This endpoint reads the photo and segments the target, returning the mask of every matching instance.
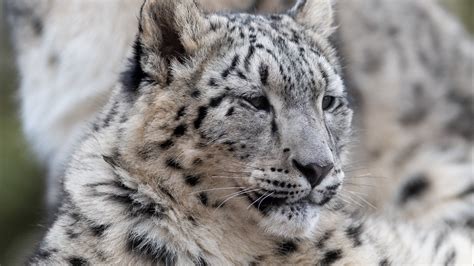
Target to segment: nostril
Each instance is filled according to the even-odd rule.
[[[297,161],[293,159],[292,162],[295,168],[307,179],[311,186],[313,188],[320,184],[322,181],[329,173],[333,168],[334,166],[332,163],[322,166],[316,163],[312,163],[305,165],[303,165]]]
[[[314,176],[317,175],[317,174],[314,168],[309,165],[303,165],[297,161],[295,160],[293,160],[293,164],[298,171],[306,177],[309,178]]]

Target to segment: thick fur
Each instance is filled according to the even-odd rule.
[[[142,8],[131,62],[105,108],[76,149],[69,164],[64,181],[64,199],[56,219],[30,262],[34,264],[130,264],[201,265],[310,264],[401,265],[427,263],[442,264],[469,263],[471,256],[470,238],[464,232],[472,233],[472,176],[461,171],[449,180],[458,184],[440,191],[443,186],[439,178],[430,175],[408,179],[399,194],[400,205],[418,202],[431,210],[426,221],[421,216],[406,222],[405,211],[359,218],[344,206],[344,193],[340,194],[349,141],[352,112],[349,107],[337,57],[327,38],[333,30],[331,5],[325,0],[300,1],[289,13],[265,16],[244,14],[203,14],[192,0],[147,0]],[[305,165],[332,165],[325,175],[315,183]],[[429,200],[422,194],[428,192]]]
[[[16,1],[14,5],[20,9],[10,13],[19,29],[15,32],[23,77],[24,119],[38,124],[26,127],[33,137],[43,140],[49,132],[62,133],[39,147],[56,167],[69,155],[74,132],[89,131],[77,123],[65,124],[60,121],[79,121],[92,116],[104,100],[112,99],[76,150],[67,173],[65,197],[56,221],[31,261],[40,264],[62,263],[82,264],[86,263],[239,264],[328,264],[332,263],[369,264],[458,263],[469,260],[469,239],[459,233],[472,234],[472,174],[471,170],[472,135],[468,122],[472,114],[468,100],[472,92],[468,77],[473,65],[460,63],[472,58],[472,43],[458,25],[430,2],[401,1],[400,5],[386,1],[350,1],[336,10],[340,27],[336,35],[338,48],[346,59],[342,73],[327,39],[332,30],[330,5],[324,1],[308,2],[318,10],[304,9],[304,0],[286,15],[267,17],[244,15],[204,15],[195,11],[190,2],[182,1],[166,6],[146,7],[131,66],[111,96],[112,87],[134,37],[137,26],[138,3],[129,1],[107,3],[101,8],[96,4],[84,2],[62,6],[54,1]],[[359,126],[376,129],[360,136],[364,141],[357,157],[369,158],[369,169],[377,169],[376,176],[389,176],[388,181],[361,185],[376,185],[380,194],[396,195],[393,199],[376,197],[375,203],[388,202],[388,207],[364,219],[348,214],[341,204],[353,194],[351,186],[359,179],[349,179],[339,198],[332,199],[344,176],[341,167],[351,176],[355,174],[342,155],[347,148],[350,111],[347,107],[327,117],[325,124],[333,136],[327,136],[318,126],[317,112],[296,113],[291,109],[310,110],[307,100],[313,92],[304,88],[312,82],[300,74],[310,70],[315,72],[317,89],[332,83],[332,91],[345,100],[340,75],[344,75],[363,115]],[[90,90],[90,96],[100,104],[87,107],[75,97],[67,108],[56,112],[67,119],[51,119],[58,127],[32,118],[27,99],[35,99],[29,88],[45,96],[74,97],[51,89],[55,79],[74,80],[54,74],[44,76],[44,82],[28,83],[40,72],[29,70],[35,54],[42,57],[34,61],[43,64],[52,48],[48,37],[69,32],[71,28],[59,22],[68,13],[91,23],[99,39],[81,57],[85,66],[95,64],[100,70],[76,72],[75,77],[83,77],[88,87],[68,82],[68,92]],[[313,200],[323,207],[294,209],[281,207],[281,214],[274,212],[272,204],[286,197],[268,193],[258,194],[245,188],[256,186],[272,191],[283,185],[302,185],[297,189],[283,189],[278,192],[309,195],[310,186],[289,161],[290,156],[311,161],[312,150],[334,161],[335,171],[314,190]],[[410,23],[403,23],[394,15],[393,20],[364,15],[370,10],[384,14],[409,11],[425,14],[422,21],[414,14],[413,21],[426,26],[432,39],[439,34],[438,42],[412,42]],[[274,119],[260,110],[249,127],[248,122],[253,106],[235,99],[259,90],[242,88],[241,83],[263,85]],[[388,80],[419,81],[419,86],[438,87],[422,94],[444,102],[453,112],[417,110],[427,100],[418,93],[408,94],[412,86],[384,82]],[[278,35],[292,45],[312,47],[320,53],[291,53],[292,49],[278,47]],[[373,58],[386,58],[367,47],[376,47],[392,57],[409,60],[395,70],[389,60],[374,63]],[[458,67],[450,75],[439,75],[429,72],[435,68],[442,72],[452,68],[448,64],[426,63],[441,55]],[[252,38],[278,58],[273,61],[269,52],[254,51],[246,68]],[[86,18],[105,11],[112,21],[95,22]],[[165,40],[159,35],[171,29],[182,38]],[[53,62],[78,62],[78,58],[61,54]],[[85,42],[65,36],[62,48]],[[237,8],[245,9],[266,5],[239,2]],[[289,81],[273,71],[280,66],[293,66],[283,71]],[[120,24],[117,40],[110,38],[110,30]],[[99,73],[108,83],[91,85]],[[110,64],[97,65],[95,61],[103,55]],[[396,143],[419,143],[407,150]],[[257,25],[255,37],[248,33],[250,25]],[[164,8],[161,18],[149,10]],[[422,46],[443,41],[437,49]],[[424,73],[418,78],[406,77],[407,73]],[[467,122],[451,124],[453,116]],[[377,150],[366,155],[364,146]],[[251,194],[250,198],[239,197],[239,192]],[[55,113],[43,108],[45,117]],[[390,44],[401,42],[404,50]],[[263,67],[257,60],[273,63]],[[442,135],[445,143],[434,145]],[[66,69],[64,63],[51,70]],[[405,51],[418,51],[416,58]],[[27,10],[34,16],[20,16]],[[400,102],[415,105],[400,107]],[[117,50],[108,49],[112,42]],[[87,5],[90,13],[82,12]],[[300,64],[291,65],[298,58]]]

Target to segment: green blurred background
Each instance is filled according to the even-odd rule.
[[[16,94],[16,89],[18,82],[18,78],[15,73],[15,66],[11,44],[8,40],[8,29],[4,19],[3,1],[0,5],[0,129],[0,265],[7,265],[18,264],[28,253],[34,244],[43,228],[44,220],[43,196],[45,171],[41,167],[29,150],[21,131],[18,108],[18,100]],[[474,0],[446,0],[444,4],[463,19],[470,31],[474,32]]]

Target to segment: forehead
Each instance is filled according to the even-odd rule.
[[[246,84],[250,86],[240,86],[250,90],[258,88],[286,97],[285,99],[298,101],[303,97],[307,99],[316,96],[323,91],[330,90],[343,90],[334,79],[337,75],[335,70],[324,56],[316,41],[298,24],[291,18],[286,15],[259,16],[246,14],[231,14],[225,16],[227,45],[223,59],[218,59],[222,62],[220,65],[222,69],[221,77],[227,82],[239,84]]]

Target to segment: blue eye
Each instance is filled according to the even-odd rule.
[[[324,96],[323,99],[322,104],[322,108],[323,110],[327,110],[331,108],[334,104],[336,100],[335,101],[335,97],[331,96]]]

